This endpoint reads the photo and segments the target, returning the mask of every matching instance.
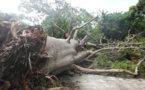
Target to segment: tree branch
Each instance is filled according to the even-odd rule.
[[[65,33],[65,30],[64,30],[60,27],[53,21],[51,21],[61,32]]]
[[[112,45],[113,46],[118,45],[118,43],[110,43],[106,44],[98,44],[101,46],[105,46]],[[145,42],[142,42],[138,43],[127,43],[127,45],[138,45],[145,44]],[[123,43],[119,43],[120,46],[121,45],[126,45]]]
[[[115,50],[128,49],[138,49],[139,47],[110,47],[108,48],[103,48],[95,51],[86,58],[89,58],[93,56],[93,55],[101,51],[106,50],[113,50],[117,49]],[[141,47],[140,48],[144,48],[145,47]]]
[[[68,28],[68,31],[69,35],[72,28],[72,20],[73,22],[72,12],[71,15]]]
[[[67,40],[68,43],[70,43],[70,38],[71,40],[73,33],[76,31],[74,30],[79,30],[85,26],[89,23],[93,21],[95,19],[99,17],[97,16],[93,18],[84,24],[79,27],[76,27],[71,30],[69,38]]]
[[[138,67],[142,64],[145,59],[145,56],[143,59],[139,61],[137,65],[136,64],[135,72],[129,71],[131,70],[121,69],[94,69],[84,68],[80,66],[73,64],[72,67],[86,73],[125,73],[136,76],[138,75]]]
[[[75,30],[73,37],[73,39],[76,39],[78,32],[78,30]]]
[[[96,38],[94,38],[90,35],[91,34],[86,32],[87,37],[88,36],[97,44],[96,40],[94,39]]]

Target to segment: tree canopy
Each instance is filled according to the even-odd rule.
[[[41,16],[39,17],[43,18],[42,25],[45,29],[47,33],[51,36],[58,37],[62,38],[62,33],[66,32],[70,32],[71,29],[84,23],[93,17],[93,15],[87,11],[85,9],[72,7],[71,4],[65,1],[57,0],[55,0],[52,2],[40,0],[26,0],[28,1],[23,1],[21,5],[20,6],[20,10],[28,13],[32,12],[36,12]],[[130,33],[134,34],[135,33],[139,33],[144,31],[145,25],[144,27],[145,17],[145,7],[144,3],[145,4],[144,0],[139,0],[139,2],[135,5],[130,7],[129,11],[125,12],[118,12],[110,13],[106,11],[103,10],[98,12],[99,14],[99,18],[98,18],[88,25],[83,28],[82,29],[79,33],[79,37],[83,37],[86,33],[86,32],[91,31],[91,35],[96,36],[96,39],[102,37],[104,37],[108,39],[117,40],[124,40],[128,34],[128,31],[131,27],[131,29]],[[39,18],[38,16],[37,20]],[[99,36],[98,34],[99,32]]]

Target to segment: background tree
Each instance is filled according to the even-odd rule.
[[[70,4],[65,1],[56,0],[53,2],[41,2],[41,0],[30,0],[26,1],[23,1],[20,7],[21,7],[20,10],[26,12],[30,12],[35,11],[39,14],[44,16],[43,18],[42,25],[46,31],[51,36],[62,38],[63,37],[62,33],[66,32],[70,33],[70,30],[74,28],[75,26],[79,26],[83,24],[87,21],[90,20],[93,16],[85,10],[80,8],[75,8],[70,5],[72,4]],[[92,23],[91,23],[86,26],[87,27],[82,28],[81,32],[79,32],[78,36],[82,38],[83,38],[86,32],[82,31],[85,30],[92,30]],[[26,7],[31,7],[31,9],[30,9]],[[40,2],[42,3],[39,3]],[[40,11],[42,12],[39,12]]]

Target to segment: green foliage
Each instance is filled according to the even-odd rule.
[[[138,49],[129,49],[119,52],[112,53],[108,54],[102,54],[98,55],[91,66],[91,68],[98,68],[102,69],[106,68],[115,69],[122,69],[129,70],[133,72],[134,72],[135,68],[137,64],[144,55],[145,54],[144,51],[142,51]],[[141,76],[145,76],[145,62],[143,62],[139,67],[139,75]],[[110,74],[112,75],[116,75],[123,76],[127,74]],[[131,59],[128,59],[129,58]]]
[[[145,31],[145,24],[144,26],[145,20],[145,1],[143,0],[139,0],[139,2],[135,5],[130,7],[129,11],[128,11],[124,13],[120,12],[112,13],[105,12],[104,10],[102,11],[100,11],[100,17],[98,21],[98,26],[97,26],[99,30],[103,33],[106,38],[114,40],[116,39],[119,40],[124,40],[125,38],[128,34],[128,30],[132,27],[131,32],[129,33],[134,34],[139,33]]]
[[[20,10],[27,13],[33,12],[37,12],[41,17],[43,17],[42,25],[46,31],[50,36],[62,38],[64,32],[70,32],[71,29],[77,26],[80,26],[89,20],[94,16],[92,15],[85,10],[81,8],[75,8],[71,6],[72,5],[63,0],[54,0],[54,2],[46,2],[42,0],[28,0],[26,1],[22,1],[22,4],[20,6]],[[83,28],[82,29],[78,34],[79,39],[84,37],[86,32],[91,31],[93,33],[95,31],[94,28],[92,28],[93,23],[91,23],[89,24]],[[64,30],[63,34],[54,24],[55,23],[57,25]],[[35,20],[36,22],[36,19],[32,20],[34,21]],[[70,22],[71,20],[71,24]],[[54,23],[52,23],[53,21]],[[38,20],[38,17],[37,18]]]
[[[100,37],[101,39],[104,35],[104,33],[102,33],[97,27],[93,29],[92,28],[91,35],[92,36],[95,38],[95,41],[91,39],[90,42],[95,43],[100,43]]]
[[[106,55],[102,54],[98,56],[97,57],[93,62],[93,65],[92,63],[91,68],[104,68],[107,67],[105,68],[112,66],[112,63],[109,59],[108,61],[108,57]]]
[[[145,62],[143,62],[141,66],[139,68],[139,75],[141,76],[145,76]]]
[[[22,0],[22,4],[20,6],[20,10],[26,13],[35,12],[39,14],[37,15],[41,17],[31,18],[26,18],[33,22],[38,21],[39,18],[43,19],[42,24],[47,33],[51,36],[62,38],[63,36],[61,31],[56,27],[52,21],[56,23],[58,26],[64,30],[64,32],[70,32],[70,30],[76,26],[80,26],[81,25],[85,22],[89,20],[94,16],[85,10],[81,8],[75,8],[71,6],[72,5],[68,3],[64,0],[56,0],[52,1],[42,0]],[[132,34],[139,33],[145,31],[145,24],[144,26],[145,20],[145,1],[143,0],[139,0],[139,2],[135,5],[130,7],[129,11],[122,13],[123,12],[108,13],[108,12],[103,10],[101,11],[100,12],[99,19],[95,20],[91,23],[86,26],[80,30],[78,37],[81,38],[83,38],[86,32],[89,31],[90,31],[92,36],[96,39],[96,42],[98,42],[99,38],[103,37],[104,35],[107,39],[118,40],[123,40],[127,37],[128,33],[128,31],[132,25],[133,27],[130,33]],[[72,18],[72,22],[70,26],[70,22]]]
[[[43,27],[46,29],[50,36],[52,36],[62,38],[63,34],[62,36],[62,32],[60,32],[60,30],[53,24],[55,23],[57,25],[62,29],[65,31],[63,32],[70,32],[70,30],[72,30],[75,26],[79,26],[91,19],[93,16],[86,11],[87,10],[76,8],[74,8],[69,4],[65,2],[65,5],[59,4],[64,2],[62,1],[60,1],[56,3],[55,2],[56,6],[58,5],[61,7],[56,7],[58,8],[50,13],[42,23]],[[83,38],[85,34],[84,30],[87,30],[89,26],[89,30],[92,30],[91,24],[89,24],[85,27],[81,29],[78,35],[78,37],[79,37]],[[51,22],[55,22],[53,23]]]
[[[56,82],[56,86],[61,87],[63,86],[63,82],[65,81],[61,80],[57,80]]]
[[[138,42],[145,42],[145,38],[144,37],[140,37],[135,40]]]
[[[119,13],[115,12],[117,13],[109,13],[102,11],[101,10],[101,15],[100,19],[98,23],[98,30],[99,28],[101,32],[105,34],[104,35],[106,38],[115,40],[115,39],[119,40],[123,40],[127,34],[128,30],[127,32],[127,27],[125,26],[125,22],[126,16],[124,16],[124,14],[120,12],[121,13],[117,12]]]
[[[134,72],[136,64],[134,64],[130,61],[126,60],[121,60],[123,61],[117,61],[114,63],[113,64],[111,67],[111,68],[118,69],[124,69],[129,70]]]
[[[145,8],[145,4],[144,0],[139,0],[139,3],[138,1],[137,5],[130,7],[130,10],[124,14],[127,16],[126,23],[126,25],[131,25],[129,26],[133,25],[133,27],[131,31],[131,33],[134,33],[132,34],[141,32],[145,31],[145,26],[143,24],[145,23],[144,20],[145,9],[143,8]]]

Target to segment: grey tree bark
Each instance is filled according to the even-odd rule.
[[[67,69],[69,69],[70,66],[75,63],[79,62],[85,58],[91,53],[87,51],[84,52],[82,51],[83,52],[78,52],[77,53],[76,48],[78,44],[79,43],[75,40],[71,39],[69,44],[68,42],[67,44],[67,40],[65,39],[58,39],[53,37],[49,37],[48,35],[47,39],[46,48],[48,54],[50,58],[46,65],[40,70],[41,73],[48,74],[57,74]]]

